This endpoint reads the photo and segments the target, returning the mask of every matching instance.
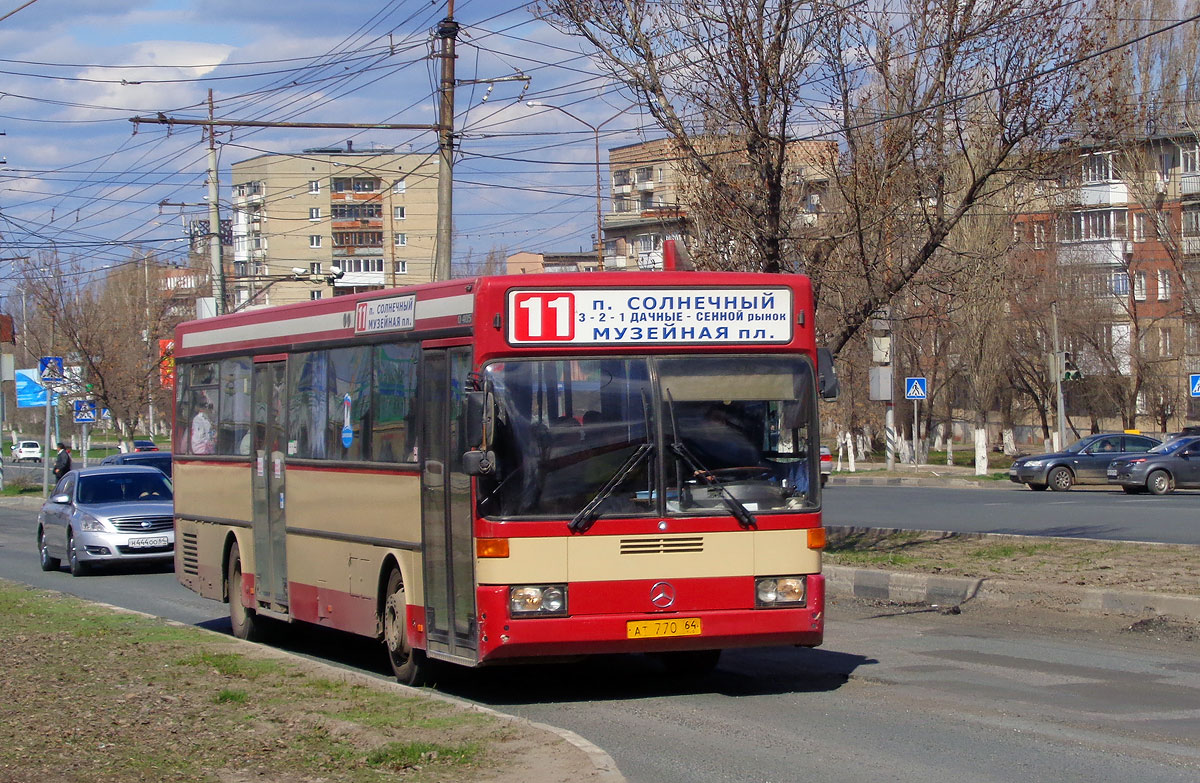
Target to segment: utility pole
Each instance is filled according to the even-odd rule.
[[[448,280],[451,275],[451,240],[452,236],[453,156],[454,135],[453,131],[455,75],[455,46],[459,24],[453,19],[454,9],[454,0],[447,0],[447,17],[438,24],[437,35],[441,42],[441,71],[439,124],[438,131],[440,158],[438,174],[438,204],[433,281]]]
[[[225,296],[219,206],[218,166],[215,139],[215,124],[209,124],[208,129],[209,144],[208,155],[208,187],[211,273],[215,315],[222,315],[225,310]],[[208,95],[209,123],[213,123],[214,119],[213,89],[209,88]]]
[[[1060,350],[1056,302],[1051,304],[1053,353],[1050,363],[1051,372],[1056,388],[1056,411],[1058,444],[1054,444],[1053,451],[1059,451],[1065,447],[1065,410],[1062,383],[1062,371],[1063,367]]]

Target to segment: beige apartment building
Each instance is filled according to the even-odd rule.
[[[357,150],[348,141],[345,148],[316,148],[293,154],[264,154],[232,165],[232,255],[226,258],[226,294],[229,310],[276,305],[423,282],[432,280],[437,210],[437,157],[379,147]]]

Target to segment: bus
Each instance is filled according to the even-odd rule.
[[[824,590],[817,402],[836,385],[831,366],[817,367],[811,284],[806,276],[719,272],[623,271],[478,277],[360,293],[191,321],[178,326],[175,339],[176,401],[173,446],[178,580],[202,596],[227,602],[234,636],[256,640],[268,626],[313,624],[381,640],[397,680],[416,685],[443,661],[470,667],[614,653],[650,653],[675,673],[710,671],[725,648],[772,645],[818,646],[824,637]]]

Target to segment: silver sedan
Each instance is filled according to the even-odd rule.
[[[57,570],[62,560],[67,560],[73,577],[84,574],[94,565],[114,563],[170,562],[174,554],[173,494],[170,480],[156,468],[137,466],[106,466],[71,471],[60,480],[39,512],[37,530],[41,567],[47,571]]]

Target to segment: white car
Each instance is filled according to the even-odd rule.
[[[833,460],[830,448],[823,445],[820,448],[820,482],[822,487],[824,487],[831,473]]]
[[[43,453],[41,445],[38,441],[30,440],[22,440],[15,444],[11,447],[12,455],[12,459],[17,462],[28,460],[41,462],[43,458]]]

